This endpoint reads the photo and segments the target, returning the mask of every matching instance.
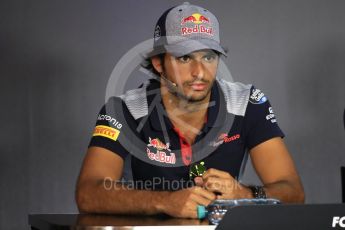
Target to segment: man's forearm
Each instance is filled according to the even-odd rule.
[[[266,191],[267,198],[275,198],[280,200],[281,202],[286,203],[304,203],[304,199],[305,199],[302,185],[299,183],[293,183],[289,181],[280,181],[270,184],[266,184],[264,187],[265,193]]]
[[[146,214],[148,215],[160,213],[163,211],[164,200],[170,192],[153,191],[145,190],[136,190],[119,183],[109,181],[101,180],[103,181],[96,181],[84,183],[79,183],[76,192],[76,200],[80,211],[90,213],[105,213],[128,214]]]

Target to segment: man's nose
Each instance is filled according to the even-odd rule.
[[[192,76],[196,78],[201,79],[203,78],[205,73],[205,69],[203,68],[205,68],[202,62],[198,60],[194,60],[192,63],[191,69],[192,71]]]

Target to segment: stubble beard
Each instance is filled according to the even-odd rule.
[[[173,87],[168,87],[169,91],[169,93],[173,95],[175,97],[181,102],[179,103],[187,104],[196,105],[201,103],[202,102],[208,103],[204,100],[211,94],[211,90],[214,83],[214,81],[210,82],[211,81],[201,80],[197,80],[208,84],[208,87],[204,94],[197,96],[192,94],[188,95],[186,95],[180,88],[176,88],[179,86],[172,88]],[[186,82],[184,83],[183,84],[183,88],[188,87],[193,82]]]

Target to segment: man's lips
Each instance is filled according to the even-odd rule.
[[[206,83],[193,83],[189,84],[192,89],[196,91],[201,91],[206,89],[207,85]]]

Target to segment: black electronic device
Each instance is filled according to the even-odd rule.
[[[302,230],[311,229],[316,230],[339,229],[344,229],[345,225],[345,204],[339,203],[341,204],[319,204],[281,205],[260,205],[240,206],[234,207],[227,212],[215,230],[227,230],[231,229],[252,230],[254,229],[259,230]]]

